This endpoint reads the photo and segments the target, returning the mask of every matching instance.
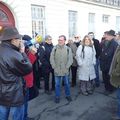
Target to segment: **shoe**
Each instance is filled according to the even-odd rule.
[[[100,87],[100,84],[96,83],[95,85],[96,87]]]
[[[111,91],[107,91],[107,89],[104,93],[105,95],[109,95],[113,93]]]
[[[58,97],[55,98],[55,103],[60,103],[60,98]]]
[[[45,91],[45,92],[47,95],[51,95],[52,94],[51,91],[47,91],[49,90]]]
[[[55,88],[51,88],[51,91],[55,91]]]
[[[33,118],[27,117],[26,120],[33,120]]]
[[[38,89],[42,89],[42,87],[40,86],[38,86]]]
[[[75,84],[71,84],[71,87],[75,87],[77,85]]]
[[[93,91],[91,90],[86,92],[88,92],[88,94],[93,94]]]
[[[74,87],[76,85],[72,84],[71,83],[71,87]]]
[[[88,92],[82,92],[82,95],[88,96],[89,95]]]
[[[71,96],[67,96],[66,98],[68,102],[71,102],[72,100]]]
[[[113,115],[112,120],[120,120],[120,117],[116,116],[114,116]]]

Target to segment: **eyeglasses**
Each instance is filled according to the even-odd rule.
[[[76,38],[80,38],[78,37],[73,37]]]

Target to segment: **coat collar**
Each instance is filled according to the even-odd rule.
[[[66,47],[66,45],[60,46],[62,45],[57,45],[57,48],[61,49]]]
[[[17,51],[19,51],[19,48],[12,44],[8,42],[2,42],[1,44],[2,46],[6,46],[13,49]]]

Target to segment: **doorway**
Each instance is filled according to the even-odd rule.
[[[12,13],[8,7],[2,2],[0,2],[0,25],[3,26],[15,26],[15,21]]]

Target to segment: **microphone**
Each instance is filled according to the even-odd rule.
[[[29,39],[31,40],[25,41],[24,45],[25,43],[25,47],[29,47],[35,44],[40,43],[44,40],[43,39],[41,35],[37,35],[34,39]]]

